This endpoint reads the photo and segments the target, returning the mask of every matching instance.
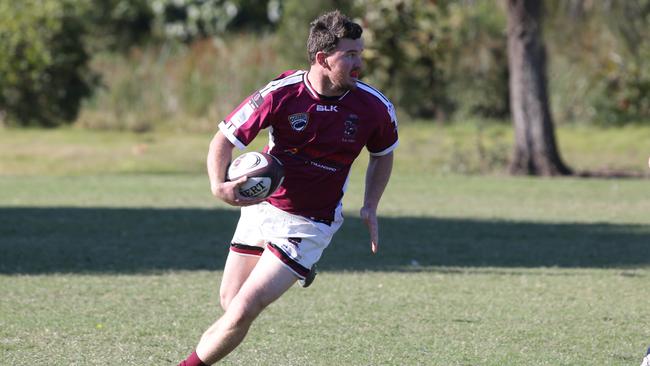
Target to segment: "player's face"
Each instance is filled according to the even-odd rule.
[[[343,92],[348,90],[352,90],[356,88],[356,82],[361,72],[362,66],[361,54],[363,50],[363,42],[361,38],[357,39],[352,39],[344,38],[339,40],[337,47],[333,52],[328,55],[326,59],[329,70],[328,76],[334,90],[339,92]]]

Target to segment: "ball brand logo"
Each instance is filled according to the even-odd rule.
[[[297,114],[293,114],[288,117],[289,122],[293,130],[298,131],[303,131],[307,125],[309,120],[309,117],[308,113],[295,113]]]
[[[232,166],[235,168],[238,168],[241,163],[241,161],[244,159],[237,159],[233,162]]]
[[[316,107],[316,111],[319,112],[338,112],[337,107],[338,106],[332,105],[327,106],[325,105],[317,105]]]
[[[269,189],[266,185],[264,181],[259,181],[258,183],[252,186],[245,190],[240,191],[241,195],[248,198],[251,197],[255,197],[262,194]]]

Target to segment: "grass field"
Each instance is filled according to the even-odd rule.
[[[473,129],[444,130],[405,126],[394,175],[381,206],[381,245],[379,255],[371,256],[367,235],[356,213],[362,200],[362,160],[355,170],[346,199],[346,222],[320,263],[321,273],[310,289],[293,288],[257,320],[244,344],[224,361],[228,365],[638,365],[650,340],[650,310],[647,293],[650,276],[650,181],[637,179],[541,179],[443,174],[456,160],[449,150],[455,146],[469,165],[481,169],[480,159],[471,158],[472,144],[462,145]],[[75,130],[43,131],[0,131],[0,334],[0,365],[174,365],[193,349],[201,333],[221,312],[217,305],[219,278],[237,212],[210,197],[202,162],[209,136],[101,134]],[[566,151],[567,160],[584,169],[603,167],[593,163],[590,151],[608,158],[609,167],[643,170],[635,162],[647,146],[632,142],[649,132],[640,128],[624,143],[603,144],[599,149],[585,140],[614,141],[619,132],[565,131],[559,138],[572,144]],[[508,131],[497,129],[486,132],[497,146]]]

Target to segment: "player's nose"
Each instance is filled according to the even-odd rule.
[[[363,60],[359,57],[357,57],[354,62],[353,67],[354,70],[358,70],[360,72],[363,68]]]

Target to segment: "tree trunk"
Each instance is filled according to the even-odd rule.
[[[509,84],[511,109],[515,134],[515,147],[510,169],[511,174],[530,175],[542,175],[546,176],[571,174],[571,170],[563,163],[556,145],[554,128],[549,106],[546,75],[546,53],[541,37],[541,0],[508,0],[508,58],[510,74]]]

